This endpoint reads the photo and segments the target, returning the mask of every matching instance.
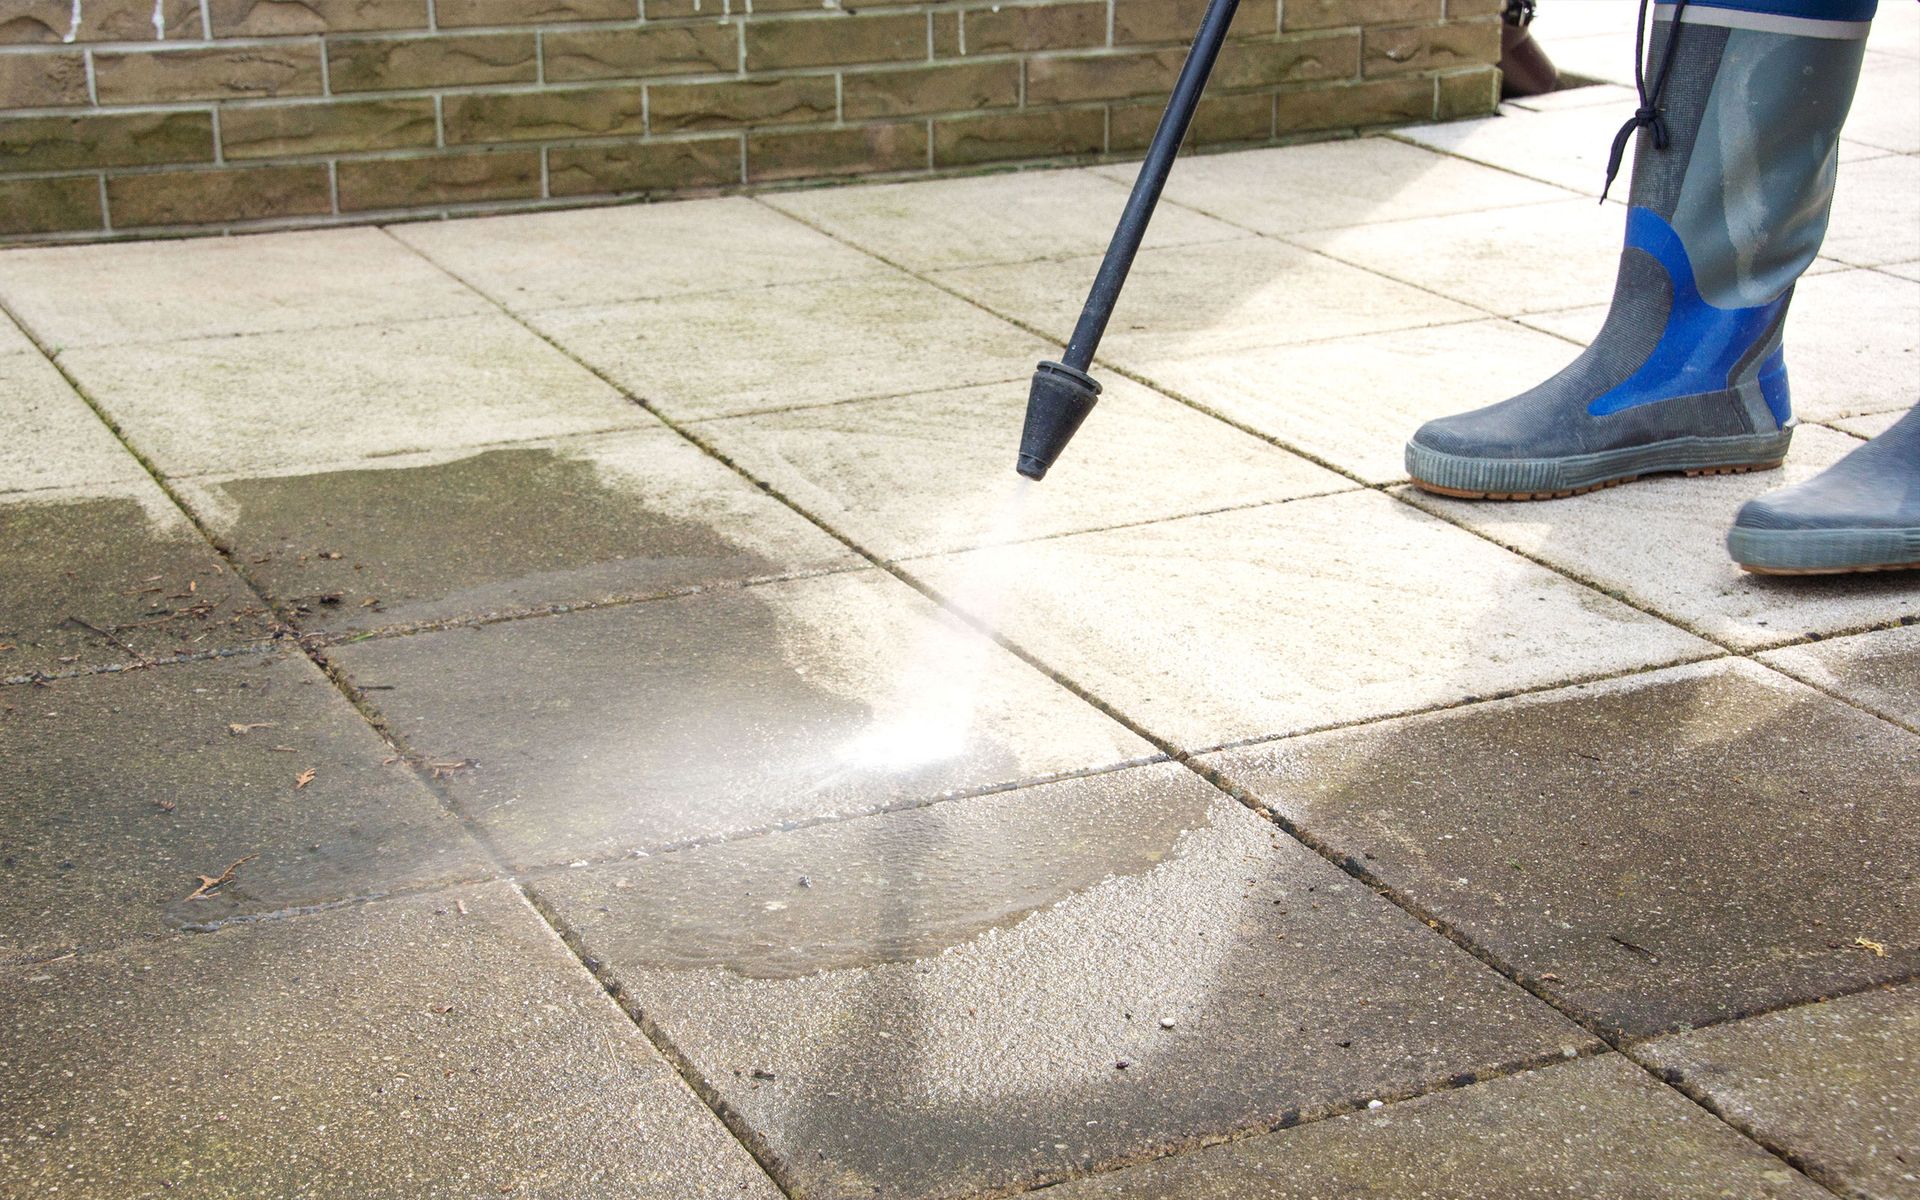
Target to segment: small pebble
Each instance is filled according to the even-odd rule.
[[[1380,1100],[1376,1099],[1368,1102],[1368,1110],[1376,1110],[1384,1107],[1384,1102]]]
[[[1176,1023],[1174,1019],[1170,1017],[1165,1017],[1160,1019],[1160,1027],[1164,1029],[1170,1029],[1174,1028]]]

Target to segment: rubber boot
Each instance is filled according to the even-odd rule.
[[[1920,407],[1898,420],[1891,428],[1811,480],[1749,501],[1739,512],[1727,541],[1733,559],[1751,572],[1767,574],[1831,574],[1920,568]]]
[[[1795,281],[1814,259],[1825,234],[1835,178],[1839,136],[1860,70],[1874,0],[1697,0],[1655,6],[1641,83],[1642,106],[1615,144],[1615,171],[1627,138],[1639,130],[1625,237],[1610,314],[1596,340],[1567,369],[1529,392],[1482,410],[1429,422],[1405,449],[1408,473],[1425,490],[1464,498],[1526,500],[1574,495],[1660,472],[1711,474],[1776,467],[1791,444],[1791,407],[1781,333]]]

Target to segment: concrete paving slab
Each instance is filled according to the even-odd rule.
[[[656,424],[655,419],[513,320],[497,314],[396,324],[347,336],[322,328],[253,337],[73,351],[62,358],[81,385],[161,471],[171,475],[230,474],[417,451],[471,446]]]
[[[1205,760],[1329,852],[1349,859],[1552,996],[1615,1035],[1636,1038],[1719,1021],[1912,974],[1920,952],[1908,935],[1920,919],[1920,893],[1911,884],[1920,852],[1920,738],[1744,660],[1734,659],[1234,751]],[[1857,937],[1887,944],[1886,958],[1856,944]]]
[[[1532,33],[1549,51],[1565,40],[1577,37],[1609,36],[1626,39],[1630,59],[1637,18],[1637,8],[1619,4],[1550,2],[1530,27]]]
[[[1605,184],[1606,167],[1614,136],[1639,104],[1631,89],[1606,89],[1625,93],[1602,103],[1549,105],[1472,120],[1397,129],[1396,136],[1527,179],[1540,181],[1598,199]],[[1628,193],[1630,162],[1611,193],[1623,200]],[[1485,205],[1467,204],[1462,209],[1482,209]],[[1601,89],[1581,89],[1582,94]]]
[[[536,891],[659,1033],[744,1122],[788,1188],[812,1197],[951,1197],[994,1194],[1207,1139],[1432,1087],[1451,1078],[1576,1052],[1591,1044],[1584,1033],[1177,766],[1163,765],[541,878]]]
[[[1911,283],[1879,272],[1842,269],[1811,274],[1797,285],[1784,337],[1795,412],[1804,419],[1819,420],[1911,407],[1920,397],[1920,282]],[[1584,344],[1598,334],[1608,309],[1603,305],[1528,316],[1524,323]]]
[[[33,1195],[161,1195],[421,1197],[497,1195],[553,1198],[611,1194],[658,1200],[776,1199],[778,1192],[509,885],[489,885],[225,929],[214,935],[7,970],[0,977],[0,1058],[8,1067],[10,1102],[0,1120],[0,1170]]]
[[[1920,154],[1920,58],[1870,52],[1863,66],[1854,99],[1843,133],[1846,138],[1885,150],[1907,155]]]
[[[403,764],[386,764],[392,753],[310,662],[296,655],[249,656],[61,680],[46,688],[11,688],[0,694],[0,841],[5,843],[0,960],[42,956],[264,913],[483,876],[489,871],[471,838]],[[217,878],[232,863],[233,880],[192,901],[202,876]]]
[[[1711,652],[1705,643],[1377,493],[1346,494],[915,562],[910,569],[996,623],[1005,636],[1141,725],[1186,750],[1376,718],[1488,695],[1657,665]]]
[[[1905,414],[1904,410],[1897,410],[1892,412],[1866,415],[1835,420],[1828,422],[1832,426],[1856,437],[1866,439],[1876,437],[1885,432]]]
[[[1370,137],[1199,157],[1181,162],[1169,181],[1166,197],[1184,206],[1266,234],[1275,235],[1567,199],[1566,192],[1385,137]],[[1135,167],[1100,168],[1113,178],[1131,184]]]
[[[862,565],[862,559],[665,427],[599,437],[373,459],[323,472],[184,482],[183,495],[268,598],[302,628],[338,633],[585,605]]]
[[[764,202],[844,241],[913,271],[1104,254],[1139,166],[1102,171],[1076,170],[991,175],[911,183],[801,191],[765,196]],[[1156,248],[1244,238],[1246,231],[1170,205],[1157,213],[1144,245]]]
[[[1589,200],[1569,201],[1296,235],[1295,240],[1334,257],[1491,312],[1506,316],[1566,308],[1609,296],[1615,278],[1624,223],[1623,210],[1616,206],[1598,206]]]
[[[1545,25],[1535,32],[1563,79],[1631,86],[1634,81],[1635,48],[1633,30],[1577,36],[1550,33]],[[1625,7],[1589,3],[1562,7],[1580,10]]]
[[[0,345],[0,394],[6,397],[7,438],[0,442],[0,494],[131,482],[148,478],[144,469],[47,360],[36,354],[6,354]]]
[[[1887,273],[1908,279],[1920,280],[1920,261],[1882,265],[1879,269]]]
[[[1621,101],[1638,101],[1633,87],[1601,83],[1565,87],[1559,90],[1534,96],[1518,97],[1502,101],[1501,112],[1511,115],[1513,109],[1530,112],[1555,112],[1598,105],[1615,104]]]
[[[877,260],[743,197],[665,203],[608,207],[392,226],[389,232],[509,309],[522,312],[871,275],[886,271]]]
[[[1404,443],[1425,421],[1502,400],[1550,377],[1580,352],[1564,340],[1505,321],[1490,320],[1376,334],[1299,346],[1269,347],[1224,354],[1153,359],[1140,364],[1145,376],[1177,395],[1376,485],[1405,480]]]
[[[25,332],[0,312],[0,355],[33,354],[37,355],[39,352]]]
[[[1839,176],[1828,233],[1821,251],[1824,256],[1857,266],[1904,263],[1920,258],[1920,155],[1893,155],[1846,165]]]
[[[369,697],[406,744],[437,761],[474,761],[445,785],[516,867],[617,855],[802,821],[924,801],[944,795],[1151,757],[1150,745],[883,574],[869,571],[341,647],[333,655],[358,686],[383,688]]]
[[[125,343],[160,343],[225,335],[368,325],[475,313],[486,309],[486,301],[377,229],[358,228],[278,233],[220,238],[15,249],[0,255],[0,297],[53,351]]]
[[[1103,359],[1128,366],[1171,354],[1223,353],[1252,347],[1291,344],[1380,331],[1456,322],[1482,316],[1470,308],[1274,240],[1251,240],[1140,253],[1100,351]],[[1048,353],[1055,356],[1072,332],[1086,298],[1083,286],[1062,286],[1062,280],[1093,280],[1099,259],[1092,258],[1059,263],[1023,264],[942,272],[936,278],[994,311],[1044,331],[1056,341]]]
[[[1703,1095],[1731,1124],[1784,1154],[1837,1194],[1891,1200],[1920,1194],[1920,1013],[1920,989],[1911,986],[1865,993],[1647,1043],[1635,1055],[1694,1093]]]
[[[1909,626],[1767,652],[1758,658],[1767,664],[1911,728],[1920,729],[1920,691],[1914,684],[1920,677],[1920,626]]]
[[[811,514],[885,559],[899,559],[1344,490],[1354,483],[1124,378],[1110,379],[1096,412],[1042,488],[1018,479],[1012,467],[1027,400],[1025,387],[1007,384],[703,423],[698,429],[720,452]]]
[[[1378,1110],[1342,1115],[1304,1127],[1243,1140],[1064,1185],[1054,1193],[1061,1200],[1384,1200],[1637,1200],[1654,1196],[1685,1200],[1719,1200],[1731,1196],[1818,1200],[1829,1194],[1616,1054],[1606,1055],[1417,1098]]]
[[[1807,638],[1856,631],[1920,613],[1920,587],[1903,574],[1793,578],[1755,576],[1738,569],[1725,550],[1725,536],[1740,506],[1750,498],[1813,477],[1859,445],[1857,440],[1815,424],[1798,429],[1784,470],[1708,478],[1665,476],[1579,497],[1534,504],[1509,504],[1449,500],[1407,488],[1400,494],[1411,503],[1629,600],[1735,649],[1752,650]]]
[[[1878,10],[1868,38],[1868,51],[1873,54],[1892,54],[1920,60],[1920,9],[1910,9],[1902,5],[1884,5]]]
[[[1059,355],[1059,349],[940,289],[897,272],[881,276],[536,313],[529,318],[538,329],[636,396],[675,419],[697,419],[1030,378],[1037,361]]]
[[[149,479],[141,478],[121,483],[17,493],[0,499],[0,680],[67,673],[260,645],[276,635],[272,616],[177,507]]]

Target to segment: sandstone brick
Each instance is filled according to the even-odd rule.
[[[1131,45],[1165,43],[1191,44],[1211,0],[1114,0],[1114,45]],[[1236,38],[1269,35],[1277,31],[1276,6],[1269,3],[1242,4],[1237,11],[1229,34]]]
[[[1198,106],[1189,136],[1189,144],[1214,145],[1266,141],[1273,135],[1275,97],[1271,92],[1207,97]],[[1149,144],[1164,112],[1163,103],[1117,105],[1112,108],[1109,129],[1109,149],[1115,153],[1142,150]]]
[[[736,21],[698,24],[549,32],[542,38],[546,80],[551,81],[578,81],[700,73],[735,73],[739,60],[739,25]]]
[[[836,108],[836,88],[832,77],[802,77],[732,81],[719,83],[652,86],[648,88],[652,131],[657,133],[731,126],[751,126],[804,123],[834,119]]]
[[[1361,39],[1357,33],[1343,32],[1286,36],[1272,42],[1235,43],[1224,47],[1216,68],[1213,85],[1220,91],[1355,77],[1359,72]]]
[[[17,118],[0,121],[0,172],[52,171],[169,163],[208,162],[214,158],[212,119],[208,110]]]
[[[639,15],[636,0],[438,0],[435,9],[438,24],[442,28],[474,26],[541,25],[578,21],[633,19]],[[718,10],[720,0],[708,0],[709,7]]]
[[[978,55],[1101,47],[1107,44],[1107,4],[1089,3],[994,7],[970,9],[961,14],[955,53]]]
[[[15,235],[103,229],[99,181],[92,175],[26,180],[0,180],[0,235]]]
[[[331,209],[330,184],[324,164],[160,172],[107,178],[107,205],[115,227],[123,229],[327,214]]]
[[[1464,20],[1473,18],[1498,16],[1504,9],[1506,0],[1446,0],[1445,7],[1446,17],[1450,20]]]
[[[1380,80],[1280,93],[1276,111],[1276,134],[1282,134],[1357,127],[1433,119],[1435,86],[1431,79],[1409,78]]]
[[[329,61],[332,89],[337,92],[359,92],[534,81],[538,70],[535,37],[532,33],[505,33],[412,38],[346,39],[329,43]]]
[[[645,99],[642,86],[637,83],[623,86],[523,93],[458,95],[446,97],[442,104],[445,134],[448,145],[639,134],[645,132]]]
[[[1021,159],[1082,156],[1101,152],[1105,146],[1105,111],[1099,108],[1079,108],[936,119],[934,126],[934,161],[939,167]]]
[[[548,153],[549,190],[555,197],[659,192],[742,183],[742,137],[733,134],[712,138],[552,148]]]
[[[929,58],[928,17],[921,13],[867,15],[844,14],[776,20],[753,20],[744,27],[746,66],[749,72],[864,63],[925,61]]]
[[[747,178],[752,182],[909,170],[928,166],[928,137],[925,123],[911,122],[828,130],[781,133],[750,132],[747,138]]]
[[[847,120],[1011,107],[1020,103],[1020,67],[1017,60],[844,73],[842,107]]]
[[[70,0],[7,0],[0,8],[0,44],[161,40],[162,30],[165,40],[196,39],[203,36],[199,0],[147,0],[89,0],[77,6]],[[161,28],[156,30],[156,7]],[[80,21],[73,23],[77,11]]]
[[[323,90],[320,49],[317,42],[234,48],[141,51],[129,53],[95,53],[94,60],[96,93],[103,104],[131,104],[189,100],[318,95]]]
[[[1489,21],[1470,22],[1364,30],[1362,72],[1370,77],[1497,64],[1500,56],[1501,23]]]
[[[1171,48],[1141,53],[1035,57],[1027,63],[1027,104],[1038,105],[1124,99],[1169,93],[1187,56],[1184,50]]]
[[[427,29],[428,21],[426,0],[208,0],[207,12],[214,37],[261,37],[329,33]]]
[[[225,108],[222,112],[220,134],[224,154],[229,160],[434,146],[436,139],[436,121],[432,99],[425,98],[342,100]]]
[[[1497,108],[1500,96],[1501,76],[1497,68],[1487,67],[1442,75],[1437,78],[1436,118],[1442,120],[1491,114]]]
[[[0,57],[0,108],[30,108],[84,105],[89,103],[84,56],[77,52],[56,52],[13,53]]]
[[[459,153],[400,159],[343,160],[337,167],[340,211],[351,212],[428,207],[488,201],[537,198],[540,193],[540,152],[529,150]]]
[[[1281,11],[1281,28],[1286,31],[1440,20],[1443,14],[1442,0],[1286,0]]]

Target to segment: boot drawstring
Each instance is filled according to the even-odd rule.
[[[1612,145],[1601,200],[1603,204],[1619,171],[1627,146],[1637,130],[1644,127],[1650,130],[1655,148],[1663,152],[1670,147],[1670,134],[1661,105],[1665,89],[1674,64],[1675,50],[1680,35],[1682,14],[1688,0],[1675,0],[1669,39],[1655,73],[1653,89],[1649,92],[1644,68],[1647,20],[1650,0],[1641,0],[1636,35],[1635,81],[1641,105],[1618,132]]]

